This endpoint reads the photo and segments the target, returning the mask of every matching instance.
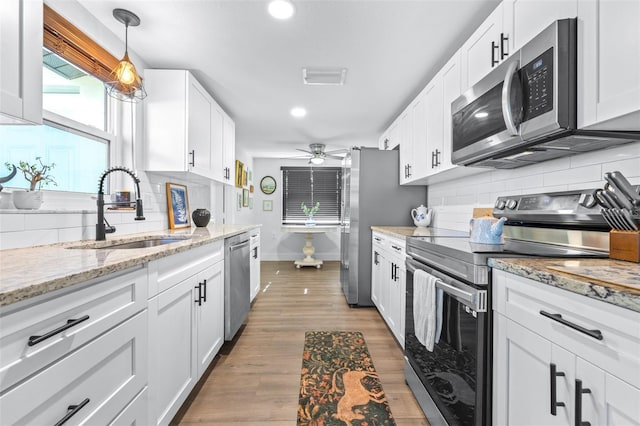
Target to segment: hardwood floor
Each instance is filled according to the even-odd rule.
[[[262,262],[261,284],[262,290],[255,300],[247,320],[234,341],[225,344],[209,369],[174,420],[173,424],[189,425],[195,423],[221,425],[296,425],[304,333],[309,330],[350,330],[363,332],[376,369],[379,374],[393,414],[398,425],[429,425],[404,379],[402,351],[375,308],[349,308],[341,291],[339,277],[339,262],[326,262],[322,269],[308,268],[296,269],[292,262]]]

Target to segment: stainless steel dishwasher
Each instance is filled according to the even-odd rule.
[[[232,340],[246,318],[250,309],[250,240],[249,233],[242,233],[225,239],[225,340],[229,341]]]

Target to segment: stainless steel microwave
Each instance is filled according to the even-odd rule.
[[[605,148],[623,143],[640,140],[640,132],[627,132],[582,130],[577,128],[577,19],[565,19],[556,21],[519,50],[515,52],[486,76],[452,103],[452,164],[502,168],[514,168],[568,155]]]

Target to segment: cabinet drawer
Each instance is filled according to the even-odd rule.
[[[138,312],[146,308],[147,294],[146,269],[142,268],[107,280],[91,282],[72,287],[70,292],[56,297],[57,291],[42,297],[23,309],[7,314],[0,314],[0,392],[4,391],[32,374],[80,347]],[[45,336],[52,333],[51,337],[29,346],[31,336]],[[77,321],[69,323],[72,319]]]
[[[148,297],[150,298],[170,288],[180,282],[190,277],[211,265],[219,261],[224,259],[224,240],[220,240],[212,243],[154,261],[149,263],[149,288]]]
[[[131,403],[109,424],[112,425],[148,425],[148,387],[145,387],[143,391],[139,393]]]
[[[498,312],[558,345],[576,354],[613,375],[640,388],[640,313],[619,307],[502,271],[494,270],[493,274],[494,308]],[[575,326],[581,327],[587,331],[596,330],[601,333],[603,339],[598,339],[578,330]],[[561,314],[561,320],[571,324],[562,324],[557,316]],[[553,318],[543,315],[541,311],[553,315]]]
[[[146,359],[147,355],[147,312],[143,311],[117,327],[12,389],[0,397],[0,424],[25,424],[48,425],[54,424],[64,418],[70,411],[68,406],[80,406],[68,424],[109,424],[146,385],[147,379]]]

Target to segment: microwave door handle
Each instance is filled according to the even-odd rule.
[[[514,77],[519,65],[518,61],[513,61],[508,67],[503,84],[502,95],[502,106],[503,118],[507,129],[512,136],[517,136],[519,132],[514,123],[510,102],[511,94],[511,85]]]

